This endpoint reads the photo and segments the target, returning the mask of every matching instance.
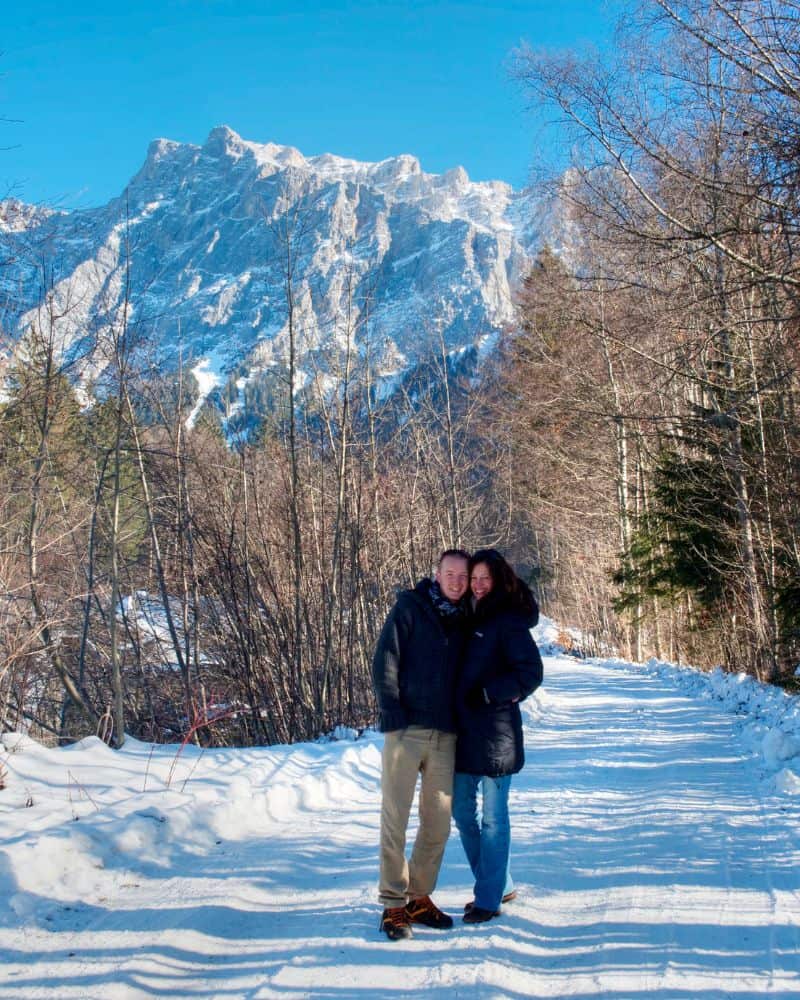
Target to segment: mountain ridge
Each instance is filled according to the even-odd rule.
[[[348,343],[364,356],[368,349],[378,377],[391,380],[421,361],[437,343],[450,353],[476,346],[514,321],[514,291],[541,244],[563,241],[566,223],[558,201],[543,202],[531,190],[516,191],[503,181],[472,182],[461,166],[438,175],[425,173],[416,157],[406,154],[368,163],[325,153],[307,158],[295,147],[251,142],[224,125],[213,128],[202,146],[160,138],[150,143],[144,162],[121,195],[100,207],[67,212],[10,200],[0,203],[0,258],[13,262],[0,271],[3,328],[15,340],[38,316],[45,289],[59,318],[59,342],[67,353],[86,355],[80,378],[86,386],[99,376],[106,361],[91,345],[123,317],[145,333],[156,364],[169,369],[181,361],[196,370],[200,398],[235,376],[241,384],[284,363],[288,336],[287,276],[291,270],[293,325],[299,368],[296,389],[320,371],[332,378]],[[229,393],[227,407],[240,412],[244,402]]]

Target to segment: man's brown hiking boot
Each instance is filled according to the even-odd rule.
[[[382,915],[380,925],[380,930],[384,932],[390,940],[410,939],[413,935],[405,905],[400,907],[385,908]]]
[[[409,902],[405,908],[408,921],[436,929],[448,929],[453,927],[453,919],[437,907],[427,895]]]

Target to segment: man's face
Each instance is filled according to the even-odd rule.
[[[468,564],[465,559],[455,556],[446,556],[441,562],[437,570],[435,577],[444,596],[450,601],[454,603],[458,602],[467,590],[469,580],[468,573]]]

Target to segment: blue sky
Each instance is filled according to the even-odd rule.
[[[536,157],[557,157],[556,139],[530,110],[508,72],[509,53],[520,42],[553,49],[608,45],[614,27],[613,0],[500,0],[494,3],[349,0],[261,0],[171,0],[123,3],[58,0],[15,0],[4,11],[0,63],[0,193],[72,207],[102,204],[119,193],[143,162],[149,141],[160,137],[201,144],[214,126],[225,123],[249,140],[294,145],[307,156],[326,152],[366,160],[378,160],[404,152],[418,156],[425,171],[438,173],[461,164],[474,180],[499,179],[523,187]]]

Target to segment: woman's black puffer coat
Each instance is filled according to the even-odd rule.
[[[541,684],[543,677],[542,659],[530,632],[538,617],[537,610],[527,615],[511,609],[508,598],[501,592],[491,591],[476,607],[457,688],[457,731],[456,772],[496,777],[517,773],[524,765],[522,725],[519,703]]]

